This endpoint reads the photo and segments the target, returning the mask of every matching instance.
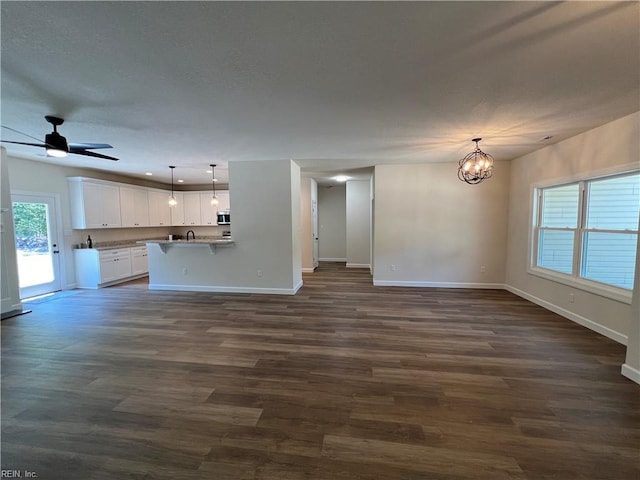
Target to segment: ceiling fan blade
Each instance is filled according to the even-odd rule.
[[[100,149],[113,148],[111,144],[97,143],[69,143],[68,145],[70,153],[74,153],[77,151],[92,149]]]
[[[93,157],[110,160],[117,161],[120,159],[113,157],[97,153],[87,150],[79,150],[70,152],[75,154]]]
[[[37,143],[22,142],[14,141],[0,140],[1,142],[5,143],[9,143],[23,145],[39,147],[43,147],[43,148],[47,147],[47,145],[42,143],[35,144]]]

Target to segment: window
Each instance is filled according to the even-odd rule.
[[[537,208],[534,227],[532,266],[569,281],[577,281],[584,285],[594,282],[594,286],[602,285],[627,290],[633,289],[640,206],[640,173],[634,172],[629,174],[586,180],[569,184],[536,189]]]

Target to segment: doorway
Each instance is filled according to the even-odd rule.
[[[58,232],[58,220],[56,208],[56,199],[53,195],[41,194],[17,194],[12,194],[12,202],[20,294],[21,299],[42,295],[61,290]]]

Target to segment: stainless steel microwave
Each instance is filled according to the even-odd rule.
[[[220,225],[228,225],[231,223],[230,218],[230,212],[228,211],[218,211],[217,214],[217,224]]]

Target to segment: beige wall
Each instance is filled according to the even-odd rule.
[[[456,165],[452,163],[411,165],[384,165],[375,167],[374,258],[374,284],[385,285],[503,287],[505,274],[509,170],[509,162],[496,162],[494,177],[478,185],[469,185],[457,179]]]
[[[509,206],[509,218],[507,268],[506,281],[510,290],[624,344],[629,333],[631,313],[629,304],[613,300],[530,274],[527,270],[530,252],[529,242],[532,202],[532,185],[543,182],[558,182],[571,179],[582,178],[627,168],[631,165],[638,165],[640,136],[639,131],[640,113],[636,113],[512,161]],[[569,294],[575,295],[575,303],[569,303]]]

